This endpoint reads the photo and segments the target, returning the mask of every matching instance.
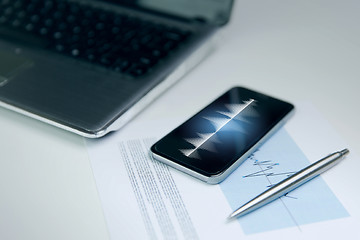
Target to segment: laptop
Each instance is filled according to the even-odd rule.
[[[122,127],[164,91],[178,80],[205,57],[212,47],[211,41],[215,32],[229,21],[233,0],[55,0],[0,0],[0,106],[4,107],[89,138],[97,138]]]

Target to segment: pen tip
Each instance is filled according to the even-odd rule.
[[[231,214],[227,217],[227,221],[232,221],[234,219],[234,215],[232,214]]]
[[[237,211],[239,210],[235,211],[229,215],[227,219],[230,220],[232,220],[242,216],[246,214],[248,212],[246,211]]]
[[[233,220],[234,219],[240,215],[242,214],[237,212],[239,211],[233,211],[228,217],[227,219],[229,220]]]

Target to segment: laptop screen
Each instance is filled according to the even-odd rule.
[[[114,3],[125,4],[140,8],[153,10],[170,14],[185,18],[196,19],[213,23],[218,25],[222,25],[226,23],[229,19],[232,6],[234,0],[107,0]]]

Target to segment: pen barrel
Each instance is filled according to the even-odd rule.
[[[344,150],[331,154],[321,159],[305,168],[285,179],[275,185],[266,191],[251,200],[239,208],[230,215],[230,217],[241,216],[246,214],[276,199],[291,191],[312,179],[336,165],[342,158],[346,154],[349,152],[346,148]]]
[[[305,168],[287,178],[275,185],[267,191],[270,195],[274,195],[273,198],[277,198],[291,191],[312,179],[318,176],[322,173],[326,171],[334,166],[339,163],[342,155],[338,152],[330,155],[322,159],[321,159]]]

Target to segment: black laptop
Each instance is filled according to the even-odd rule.
[[[84,136],[93,138],[100,137],[111,131],[117,130],[143,109],[163,91],[169,87],[207,55],[211,46],[210,40],[216,31],[228,22],[233,0],[55,0],[0,0],[0,106],[10,109]]]

